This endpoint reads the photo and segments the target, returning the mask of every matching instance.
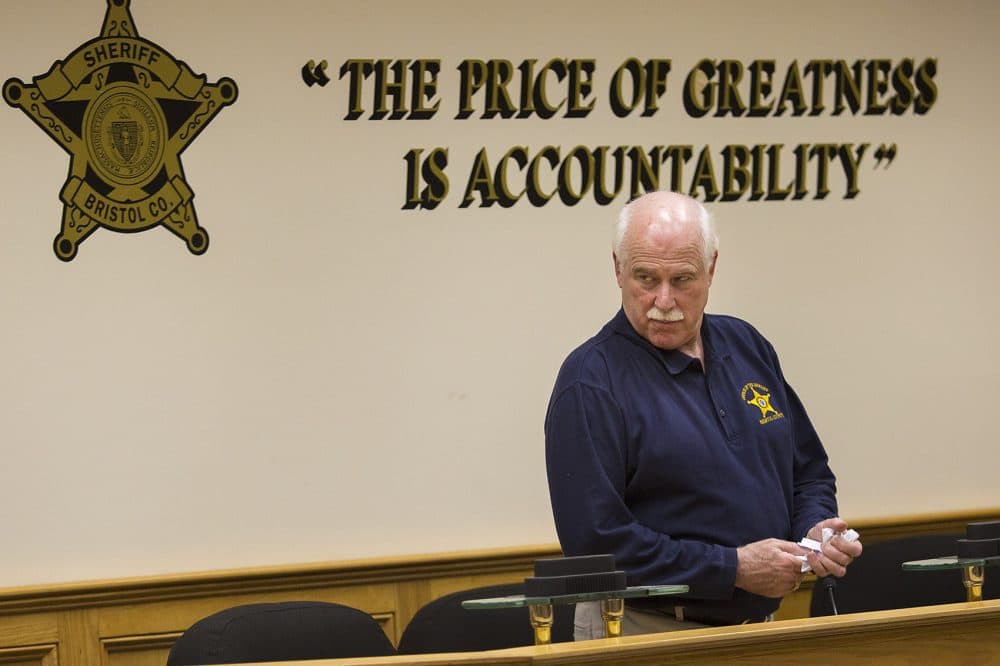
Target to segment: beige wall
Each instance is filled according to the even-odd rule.
[[[992,83],[1000,10],[991,2],[893,2],[871,3],[509,2],[502,11],[459,3],[214,2],[133,0],[138,32],[213,81],[229,75],[241,94],[181,156],[211,247],[198,258],[163,228],[127,235],[99,229],[67,265],[52,254],[69,158],[19,110],[0,107],[3,242],[0,246],[0,443],[0,503],[5,527],[0,586],[553,542],[543,461],[542,421],[551,384],[564,354],[603,325],[618,306],[609,257],[609,223],[625,195],[606,207],[593,202],[458,208],[474,157],[485,146],[494,161],[512,146],[694,146],[709,146],[721,173],[721,148],[730,144],[871,143],[859,169],[859,195],[844,200],[844,176],[834,167],[825,200],[715,203],[723,247],[709,309],[746,317],[776,344],[788,377],[808,407],[839,475],[842,514],[860,518],[995,506],[994,398],[1000,364],[990,352],[1000,313],[994,293],[1000,244],[990,200],[999,96]],[[685,76],[702,58],[776,61],[776,87],[793,59],[937,59],[937,101],[926,115],[830,114],[753,118],[689,118],[680,101]],[[462,59],[593,58],[595,110],[585,119],[455,119]],[[100,31],[103,1],[4,3],[0,39],[0,76],[31,80]],[[441,110],[429,121],[345,120],[348,95],[338,67],[349,58],[439,58]],[[656,116],[615,118],[606,95],[612,71],[629,58],[671,58],[672,70]],[[404,210],[406,151],[448,147],[450,194],[436,210]],[[331,85],[307,88],[297,72],[307,59],[330,61]],[[872,153],[881,142],[899,147],[892,166],[875,168]]]

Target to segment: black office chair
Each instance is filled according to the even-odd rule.
[[[377,622],[369,615],[359,610],[335,603],[300,601],[292,602],[250,604],[227,609],[198,621],[183,633],[169,653],[167,666],[187,666],[267,661],[279,661],[395,655],[395,649]]]
[[[524,594],[524,582],[474,588],[452,593],[428,603],[417,612],[405,629],[398,645],[398,654],[416,654],[489,650],[534,645],[534,636],[527,608],[485,609],[468,610],[461,607],[462,600],[500,597]],[[553,607],[554,615],[551,639],[553,643],[573,641],[575,605],[557,605]]]
[[[834,595],[838,612],[842,614],[962,602],[967,600],[960,570],[947,570],[918,572],[901,570],[901,562],[953,555],[957,552],[956,540],[965,534],[946,535],[921,535],[865,544],[862,555],[848,567],[847,573],[843,578],[835,579]],[[810,606],[810,616],[833,615],[828,591],[820,579],[813,589]],[[987,575],[983,598],[996,598],[1000,592],[1000,577]]]

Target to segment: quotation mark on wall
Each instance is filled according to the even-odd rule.
[[[876,160],[874,168],[878,168],[884,160],[886,161],[885,168],[887,169],[891,164],[895,158],[897,153],[897,145],[894,143],[889,146],[882,144],[874,151],[874,156]]]
[[[328,65],[327,61],[323,60],[317,65],[314,60],[310,59],[301,69],[302,78],[305,84],[310,87],[317,85],[324,86],[328,84],[331,79],[327,75],[325,71]]]

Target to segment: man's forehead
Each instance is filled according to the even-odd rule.
[[[666,236],[662,238],[667,242],[647,242],[639,241],[628,246],[627,261],[634,268],[656,268],[667,267],[679,270],[685,270],[691,268],[698,268],[702,262],[702,251],[700,245],[693,239],[682,240],[678,238],[678,242],[669,242]]]

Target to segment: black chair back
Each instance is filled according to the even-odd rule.
[[[527,608],[485,609],[465,610],[461,605],[463,600],[510,596],[524,594],[524,583],[512,583],[464,590],[447,595],[428,603],[419,610],[404,630],[398,646],[398,654],[418,654],[491,650],[534,645],[534,636]],[[552,643],[573,641],[573,627],[574,605],[555,605],[552,632]]]
[[[300,601],[243,605],[218,612],[195,623],[175,643],[168,657],[167,666],[188,666],[250,662],[343,658],[394,655],[396,650],[377,622],[369,615],[357,609],[334,603]]]

